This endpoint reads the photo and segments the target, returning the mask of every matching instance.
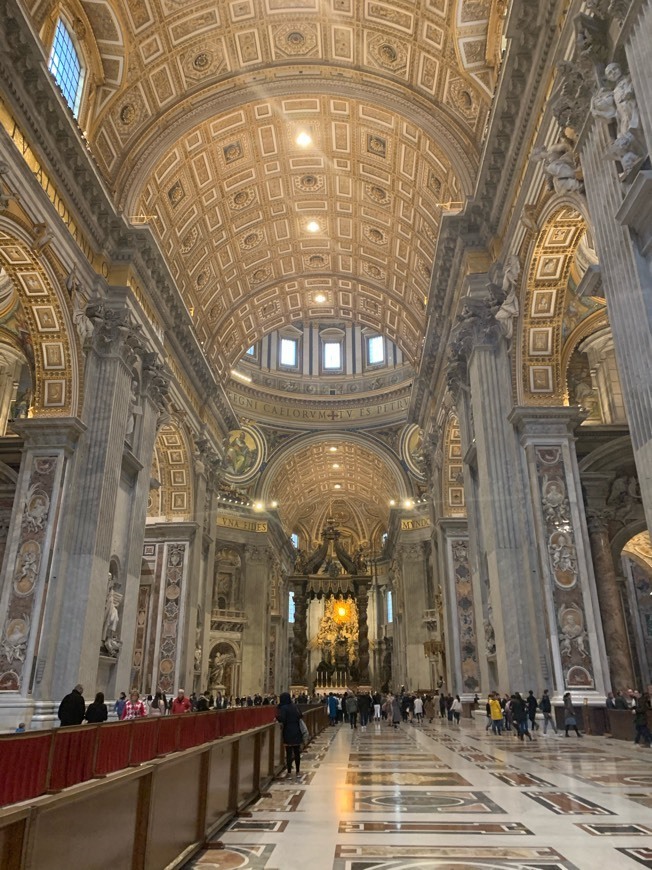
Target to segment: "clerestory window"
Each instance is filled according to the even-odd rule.
[[[59,18],[56,28],[48,65],[50,71],[75,117],[79,116],[84,79],[84,70],[79,53],[75,46],[72,35],[63,19]]]

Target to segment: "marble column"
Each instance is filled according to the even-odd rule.
[[[526,456],[530,488],[529,500],[536,520],[535,528],[543,573],[542,582],[543,603],[539,617],[549,639],[547,655],[551,657],[553,673],[553,693],[559,700],[565,691],[576,692],[600,704],[605,697],[608,673],[595,578],[591,557],[581,485],[575,448],[574,430],[581,418],[578,409],[566,407],[516,407],[510,418],[518,432]]]
[[[489,594],[496,645],[497,676],[501,686],[525,689],[545,684],[545,670],[542,664],[542,648],[545,638],[540,616],[542,606],[538,563],[534,544],[533,519],[526,498],[523,460],[515,433],[507,418],[512,406],[512,380],[506,341],[501,335],[488,302],[477,297],[469,300],[453,332],[449,376],[466,382],[461,389],[468,390],[470,410],[473,415],[478,488],[478,501],[489,585]]]
[[[57,596],[64,584],[58,569],[61,554],[58,539],[66,507],[76,496],[70,485],[70,473],[75,446],[86,427],[76,418],[31,418],[15,422],[12,427],[24,441],[13,512],[7,538],[0,591],[0,611],[3,615],[0,649],[0,729],[15,728],[17,721],[32,721],[32,727],[47,727],[52,723],[57,705],[48,685],[42,682],[44,669],[49,657],[47,624],[51,621]]]
[[[127,289],[113,288],[111,300],[96,304],[89,312],[95,327],[86,362],[83,420],[89,426],[79,445],[72,484],[78,495],[67,516],[65,575],[65,593],[61,600],[58,618],[52,625],[53,637],[57,637],[56,664],[49,673],[54,697],[62,697],[79,681],[91,692],[96,686],[106,604],[109,560],[118,548],[122,548],[123,561],[120,575],[124,614],[130,619],[135,619],[150,467],[145,468],[139,456],[151,463],[158,411],[156,404],[161,386],[159,366],[150,356],[129,307]],[[118,664],[125,680],[130,674],[129,650]],[[124,622],[119,633],[131,643],[134,625]],[[132,538],[137,530],[139,535],[138,545],[123,547],[126,537]]]
[[[405,670],[400,673],[406,688],[413,690],[430,688],[430,674],[429,664],[424,652],[424,645],[429,639],[429,631],[423,619],[428,607],[427,554],[430,542],[407,538],[402,539],[399,549],[402,569],[402,588],[403,636],[401,649]]]
[[[293,629],[292,674],[292,687],[306,687],[306,673],[307,633],[307,608],[308,604],[307,593],[307,581],[295,581],[293,585],[294,591],[295,617]]]
[[[216,456],[210,460],[207,479],[206,502],[203,518],[203,527],[202,531],[203,547],[204,597],[203,603],[204,615],[202,634],[200,640],[202,651],[201,668],[200,672],[202,680],[206,674],[205,682],[208,686],[210,671],[210,644],[215,576],[216,532],[219,501],[218,492],[220,477],[219,460]]]
[[[369,599],[367,586],[365,581],[354,581],[354,585],[356,594],[356,602],[358,613],[358,656],[359,684],[362,686],[369,686],[370,682],[369,663],[369,637],[368,614],[368,605]]]
[[[586,493],[588,529],[599,603],[602,627],[605,641],[612,691],[627,689],[635,685],[635,680],[622,593],[622,582],[617,575],[611,550],[609,530],[610,521],[606,504],[613,480],[613,474],[586,472],[582,475],[582,484]]]

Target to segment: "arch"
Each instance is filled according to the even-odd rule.
[[[575,261],[589,227],[585,203],[580,195],[566,195],[547,199],[541,208],[536,232],[530,231],[523,246],[527,252],[524,285],[521,292],[521,316],[517,338],[515,361],[516,388],[519,405],[567,405],[566,369],[571,350],[564,353],[569,337],[575,342],[582,331],[582,323],[586,318],[604,310],[604,304],[592,298],[580,300],[574,292],[590,264],[583,252],[580,263]]]
[[[21,303],[25,321],[25,354],[33,370],[34,388],[30,416],[75,416],[78,412],[81,388],[80,348],[72,326],[70,302],[64,294],[55,272],[44,253],[39,250],[37,242],[23,228],[13,221],[0,216],[0,265],[12,281]]]
[[[345,512],[359,514],[361,524],[357,533],[369,541],[372,528],[379,522],[389,525],[390,500],[403,501],[411,492],[409,480],[397,456],[383,444],[368,434],[362,435],[351,432],[322,432],[298,436],[283,445],[273,457],[263,472],[256,488],[256,496],[264,503],[278,502],[279,514],[286,529],[295,528],[299,522],[309,531],[309,540],[319,539],[322,521],[329,505],[341,501]]]
[[[148,518],[163,518],[170,521],[190,520],[194,512],[194,498],[193,473],[189,440],[183,428],[179,423],[173,421],[161,427],[157,434],[155,445],[152,470],[156,472],[156,478],[160,483],[160,488],[154,492],[150,489],[150,502],[148,509]]]

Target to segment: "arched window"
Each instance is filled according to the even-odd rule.
[[[79,52],[76,47],[70,30],[62,18],[58,19],[48,65],[48,69],[52,74],[65,99],[76,118],[79,114],[84,81],[84,69]]]
[[[387,617],[387,622],[388,624],[393,622],[393,595],[391,590],[388,590],[386,595]]]

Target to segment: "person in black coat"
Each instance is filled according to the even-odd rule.
[[[87,709],[84,717],[87,722],[93,724],[98,724],[108,720],[108,712],[103,692],[100,692],[96,694],[94,702],[89,705]]]
[[[300,756],[303,739],[300,724],[302,714],[298,707],[293,703],[288,691],[281,694],[278,706],[276,719],[282,726],[282,737],[286,750],[286,763],[288,777],[292,771],[292,760],[294,759],[297,777],[300,772]]]
[[[84,719],[86,710],[85,701],[83,695],[83,688],[79,683],[69,694],[64,697],[60,704],[58,711],[58,717],[62,727],[66,726],[81,725]]]

